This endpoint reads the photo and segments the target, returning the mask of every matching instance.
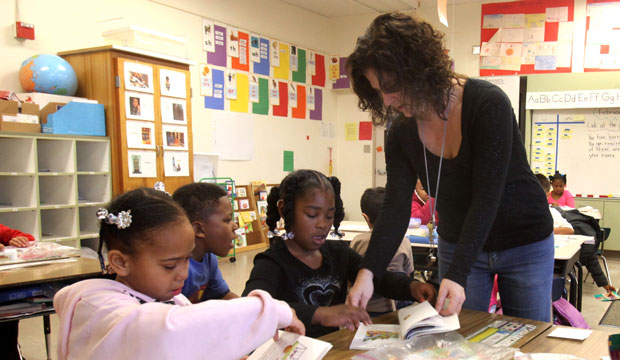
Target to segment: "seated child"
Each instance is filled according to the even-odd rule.
[[[370,318],[365,310],[345,304],[348,284],[355,280],[362,260],[361,256],[341,241],[325,241],[333,224],[337,232],[344,215],[343,205],[340,195],[340,183],[336,177],[328,178],[315,170],[298,170],[287,175],[278,187],[273,187],[268,197],[267,224],[274,241],[269,249],[255,256],[254,266],[243,294],[262,288],[276,298],[286,301],[295,309],[297,314],[306,327],[308,336],[317,337],[342,327],[354,330],[360,322],[369,323]],[[377,293],[391,298],[421,301],[428,300],[434,302],[437,293],[432,285],[415,281],[402,274],[387,272],[377,283]],[[284,217],[286,233],[281,236],[274,235],[279,218]]]
[[[0,349],[2,349],[5,359],[9,360],[18,359],[22,359],[20,348],[18,342],[18,330],[19,320],[14,321],[0,322],[0,344]],[[30,242],[36,241],[32,235],[8,227],[0,224],[0,251],[4,250],[5,245],[19,247],[21,248],[29,246]]]
[[[371,231],[360,234],[355,237],[350,244],[351,248],[362,256],[366,253],[372,232],[373,226],[378,216],[385,197],[385,187],[367,188],[362,195],[360,203],[362,214]],[[396,253],[387,268],[388,271],[396,272],[411,276],[414,270],[411,243],[407,237],[404,237]],[[368,303],[366,309],[372,317],[396,310],[393,305],[393,301],[375,293]]]
[[[116,280],[100,279],[85,280],[61,289],[54,298],[54,307],[59,317],[58,359],[126,359],[133,358],[156,359],[239,359],[274,335],[277,329],[286,327],[298,333],[304,334],[304,326],[286,303],[272,299],[265,291],[253,291],[248,297],[224,301],[214,300],[192,305],[181,292],[187,273],[190,255],[195,245],[194,231],[182,208],[166,193],[152,189],[141,188],[127,192],[113,200],[107,209],[100,209],[97,214],[100,219],[100,237],[107,247],[109,268],[116,276]]]
[[[559,234],[570,235],[574,234],[574,230],[572,226],[560,213],[556,208],[550,207],[550,212],[552,216],[554,224],[554,234]],[[550,190],[551,186],[549,179],[542,174],[538,173],[535,175],[539,181],[544,191],[548,194]]]
[[[218,261],[216,256],[225,257],[233,247],[233,242],[237,235],[235,231],[238,227],[233,218],[233,211],[231,202],[227,195],[226,191],[216,184],[204,183],[192,183],[179,188],[173,195],[173,199],[183,207],[189,219],[195,234],[195,246],[189,261],[188,277],[185,281],[182,292],[192,303],[213,299],[222,299],[226,300],[240,297],[236,294],[231,292],[218,267]]]
[[[553,190],[548,195],[547,201],[550,205],[555,206],[575,208],[574,197],[569,191],[565,189],[567,180],[566,175],[561,174],[557,170],[554,175],[550,179]]]
[[[420,179],[418,178],[415,189],[412,201],[411,212],[411,217],[420,219],[422,225],[426,225],[431,220],[432,216],[432,204],[434,201],[434,199],[430,199],[428,194],[423,187]]]

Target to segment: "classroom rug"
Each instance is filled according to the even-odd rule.
[[[618,327],[620,327],[620,300],[612,301],[606,312],[602,318],[599,324],[600,325]]]

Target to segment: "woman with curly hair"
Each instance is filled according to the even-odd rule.
[[[436,209],[442,221],[437,226],[439,237],[438,253],[440,285],[436,305],[437,310],[444,315],[459,312],[462,306],[476,310],[487,311],[496,273],[505,314],[549,322],[551,303],[551,288],[554,257],[553,227],[545,195],[529,167],[513,110],[507,96],[495,85],[456,74],[444,47],[444,36],[423,21],[400,13],[389,13],[378,16],[359,40],[347,63],[353,89],[359,98],[359,109],[369,111],[375,125],[388,125],[388,134],[385,147],[387,171],[387,194],[360,271],[347,299],[350,304],[364,307],[373,292],[373,278],[381,278],[407,228],[416,177],[420,177],[430,196],[436,198]]]

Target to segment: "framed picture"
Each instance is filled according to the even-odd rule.
[[[239,201],[239,205],[241,210],[246,210],[250,209],[249,200],[250,199],[240,199]]]
[[[129,150],[128,153],[129,177],[144,178],[153,178],[157,177],[156,164],[156,152],[152,151],[142,150]]]
[[[130,90],[143,92],[154,93],[153,80],[153,69],[151,66],[138,63],[128,62],[124,62],[124,85],[126,90]]]
[[[245,187],[241,187],[237,188],[237,195],[238,197],[243,198],[247,197],[247,192]]]
[[[172,98],[168,97],[160,97],[161,105],[162,123],[187,124],[186,115],[186,103],[185,99]]]
[[[188,150],[188,140],[187,127],[183,126],[163,125],[162,130],[164,139],[164,149],[171,150]]]
[[[154,114],[153,95],[135,92],[125,92],[125,118],[130,119],[143,120],[154,121]]]
[[[186,77],[184,72],[170,70],[164,69],[160,69],[160,91],[162,96],[169,96],[181,98],[186,98]]]
[[[127,146],[128,148],[147,149],[156,149],[154,134],[155,134],[154,123],[150,122],[138,121],[131,121],[129,120],[125,122],[126,128],[126,134]]]
[[[189,153],[184,151],[164,151],[164,175],[168,177],[173,176],[189,176]]]

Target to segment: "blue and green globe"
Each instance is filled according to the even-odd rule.
[[[19,73],[19,80],[25,92],[40,92],[52,94],[73,96],[77,90],[77,78],[74,70],[68,62],[55,55],[41,54],[30,57],[22,63]]]

